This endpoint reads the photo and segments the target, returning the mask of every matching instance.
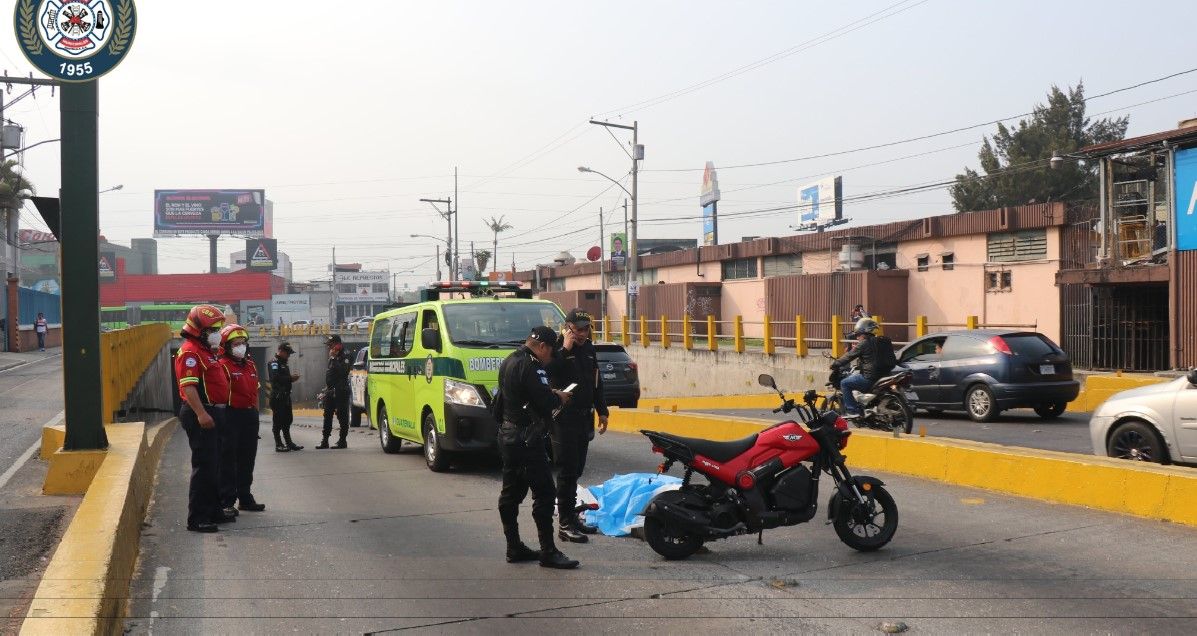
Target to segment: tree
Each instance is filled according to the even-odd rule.
[[[491,252],[486,250],[478,250],[475,254],[475,262],[476,262],[479,279],[481,279],[483,273],[490,261],[491,257]]]
[[[493,262],[497,265],[497,238],[499,233],[512,229],[512,225],[505,222],[505,215],[500,215],[497,219],[492,216],[490,220],[485,222],[494,235],[493,252],[487,255],[495,257]],[[485,266],[479,266],[479,273],[481,273]]]
[[[1085,115],[1084,82],[1065,92],[1053,84],[1045,104],[1036,104],[1030,117],[1011,127],[999,123],[997,133],[985,139],[978,154],[984,176],[967,166],[950,191],[956,211],[982,210],[1008,206],[1055,201],[1097,198],[1098,181],[1095,166],[1070,159],[1054,170],[1048,163],[1053,154],[1066,155],[1088,145],[1124,139],[1130,117],[1112,118],[1090,121]]]
[[[37,193],[34,185],[22,174],[17,171],[18,163],[12,160],[6,160],[0,163],[0,208],[15,210],[21,209],[25,200]]]

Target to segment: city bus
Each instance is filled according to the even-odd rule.
[[[127,328],[130,324],[129,315],[130,308],[122,306],[116,307],[101,307],[101,326],[106,330],[114,330]]]
[[[169,325],[173,333],[179,333],[184,325],[188,314],[195,305],[200,303],[187,303],[183,304],[173,303],[171,304],[147,304],[129,308],[131,314],[136,314],[137,322],[129,321],[129,324],[143,324],[164,323]],[[230,305],[213,304],[224,312],[226,317],[225,324],[230,324],[236,322],[237,316]]]

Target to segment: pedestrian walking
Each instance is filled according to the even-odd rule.
[[[293,417],[291,395],[293,383],[298,380],[300,376],[291,372],[288,365],[290,356],[294,351],[289,342],[283,342],[278,347],[275,358],[269,363],[270,405],[272,413],[272,428],[277,452],[301,451],[304,447],[293,442],[290,433]]]
[[[550,429],[554,460],[557,471],[557,488],[558,538],[567,542],[587,543],[587,535],[597,533],[597,527],[583,522],[576,511],[578,482],[584,470],[589,446],[595,435],[595,412],[599,417],[599,434],[606,432],[609,413],[603,397],[603,385],[598,365],[597,353],[591,341],[592,319],[590,314],[578,307],[568,312],[560,343],[548,368],[551,386],[556,389],[563,389],[576,384],[570,402],[556,413]]]
[[[497,436],[502,463],[502,487],[498,506],[506,543],[506,560],[510,563],[538,560],[543,568],[570,569],[578,566],[578,561],[569,559],[555,547],[553,528],[554,484],[546,450],[547,427],[552,419],[553,410],[569,403],[570,394],[551,388],[546,366],[551,362],[557,335],[549,326],[538,326],[533,329],[523,345],[504,360],[499,369],[500,386],[494,407],[496,417],[500,422]],[[522,542],[518,527],[519,506],[530,490],[533,496],[532,515],[537,527],[540,551],[533,550]]]
[[[258,393],[260,386],[256,364],[248,355],[248,332],[239,324],[229,324],[221,330],[222,350],[220,361],[230,379],[230,402],[226,414],[226,425],[221,436],[221,501],[224,515],[235,514],[237,510],[259,512],[265,510],[265,505],[257,502],[251,491],[259,434],[259,408]]]
[[[328,449],[332,426],[334,412],[340,428],[338,441],[330,448],[347,449],[348,422],[350,362],[344,351],[343,343],[339,335],[330,335],[325,342],[329,352],[323,403],[323,435],[321,444],[316,449]]]
[[[189,489],[187,527],[190,531],[208,533],[217,531],[216,524],[235,521],[235,517],[223,514],[219,493],[219,450],[218,427],[224,422],[230,395],[229,378],[216,355],[225,318],[220,309],[210,305],[197,305],[190,310],[181,332],[183,340],[175,359],[175,373],[182,402],[179,413],[180,422],[187,435],[190,449],[192,470]]]
[[[43,352],[45,351],[45,342],[48,331],[48,322],[42,312],[38,312],[34,325],[38,343],[39,350]]]

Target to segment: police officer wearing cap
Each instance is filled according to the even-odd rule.
[[[502,463],[503,482],[498,506],[507,546],[506,559],[510,563],[538,560],[543,568],[570,569],[578,566],[578,561],[569,559],[555,547],[553,532],[554,485],[546,450],[546,429],[554,410],[570,402],[570,394],[551,388],[546,367],[551,362],[557,335],[549,326],[535,327],[523,345],[504,360],[499,369],[499,390],[496,396],[495,410],[500,422],[497,437]],[[537,526],[540,552],[533,550],[522,542],[518,527],[518,509],[530,489],[533,496],[532,516]]]
[[[191,454],[192,471],[189,488],[187,527],[189,531],[209,533],[218,531],[216,524],[235,521],[235,517],[223,514],[219,493],[219,448],[218,429],[225,425],[225,411],[230,398],[230,379],[217,358],[225,317],[221,310],[211,305],[197,305],[190,310],[181,332],[183,342],[176,355],[174,363],[179,395],[182,401],[179,413],[180,423],[187,435]]]
[[[330,352],[326,372],[326,382],[324,390],[323,436],[321,444],[316,449],[326,449],[330,448],[328,443],[332,428],[332,419],[335,411],[340,428],[339,439],[331,448],[347,449],[349,393],[349,377],[351,364],[344,350],[342,341],[339,335],[331,335],[325,341]]]
[[[276,452],[301,451],[304,446],[295,444],[291,439],[290,430],[293,419],[291,396],[293,382],[299,379],[299,375],[291,372],[288,365],[289,357],[295,351],[288,342],[283,342],[279,346],[274,360],[269,363],[270,396],[270,405],[272,413],[273,435],[276,442]]]
[[[251,491],[257,450],[259,422],[258,393],[260,385],[255,362],[248,355],[248,332],[240,324],[229,324],[221,331],[222,343],[220,362],[229,377],[231,388],[230,401],[226,414],[226,428],[221,436],[220,463],[220,495],[224,514],[236,516],[237,510],[259,512],[265,510],[265,505],[256,501]]]
[[[592,316],[582,309],[576,308],[568,313],[561,337],[548,370],[552,388],[562,389],[576,383],[570,403],[562,408],[554,418],[550,432],[557,476],[557,509],[559,521],[558,538],[564,541],[583,543],[589,541],[586,535],[597,533],[597,527],[583,523],[575,509],[578,483],[585,466],[589,443],[595,436],[594,419],[596,411],[599,418],[599,433],[605,433],[609,415],[603,394],[603,386],[595,348],[591,340]]]

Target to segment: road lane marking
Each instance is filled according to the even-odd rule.
[[[15,474],[40,448],[41,444],[40,435],[38,440],[28,449],[2,474],[0,474],[0,489],[3,489]]]
[[[16,370],[24,367],[30,365],[56,358],[61,357],[61,352],[56,354],[50,354],[43,358],[32,360],[15,365],[4,369],[0,369],[0,374]]]

